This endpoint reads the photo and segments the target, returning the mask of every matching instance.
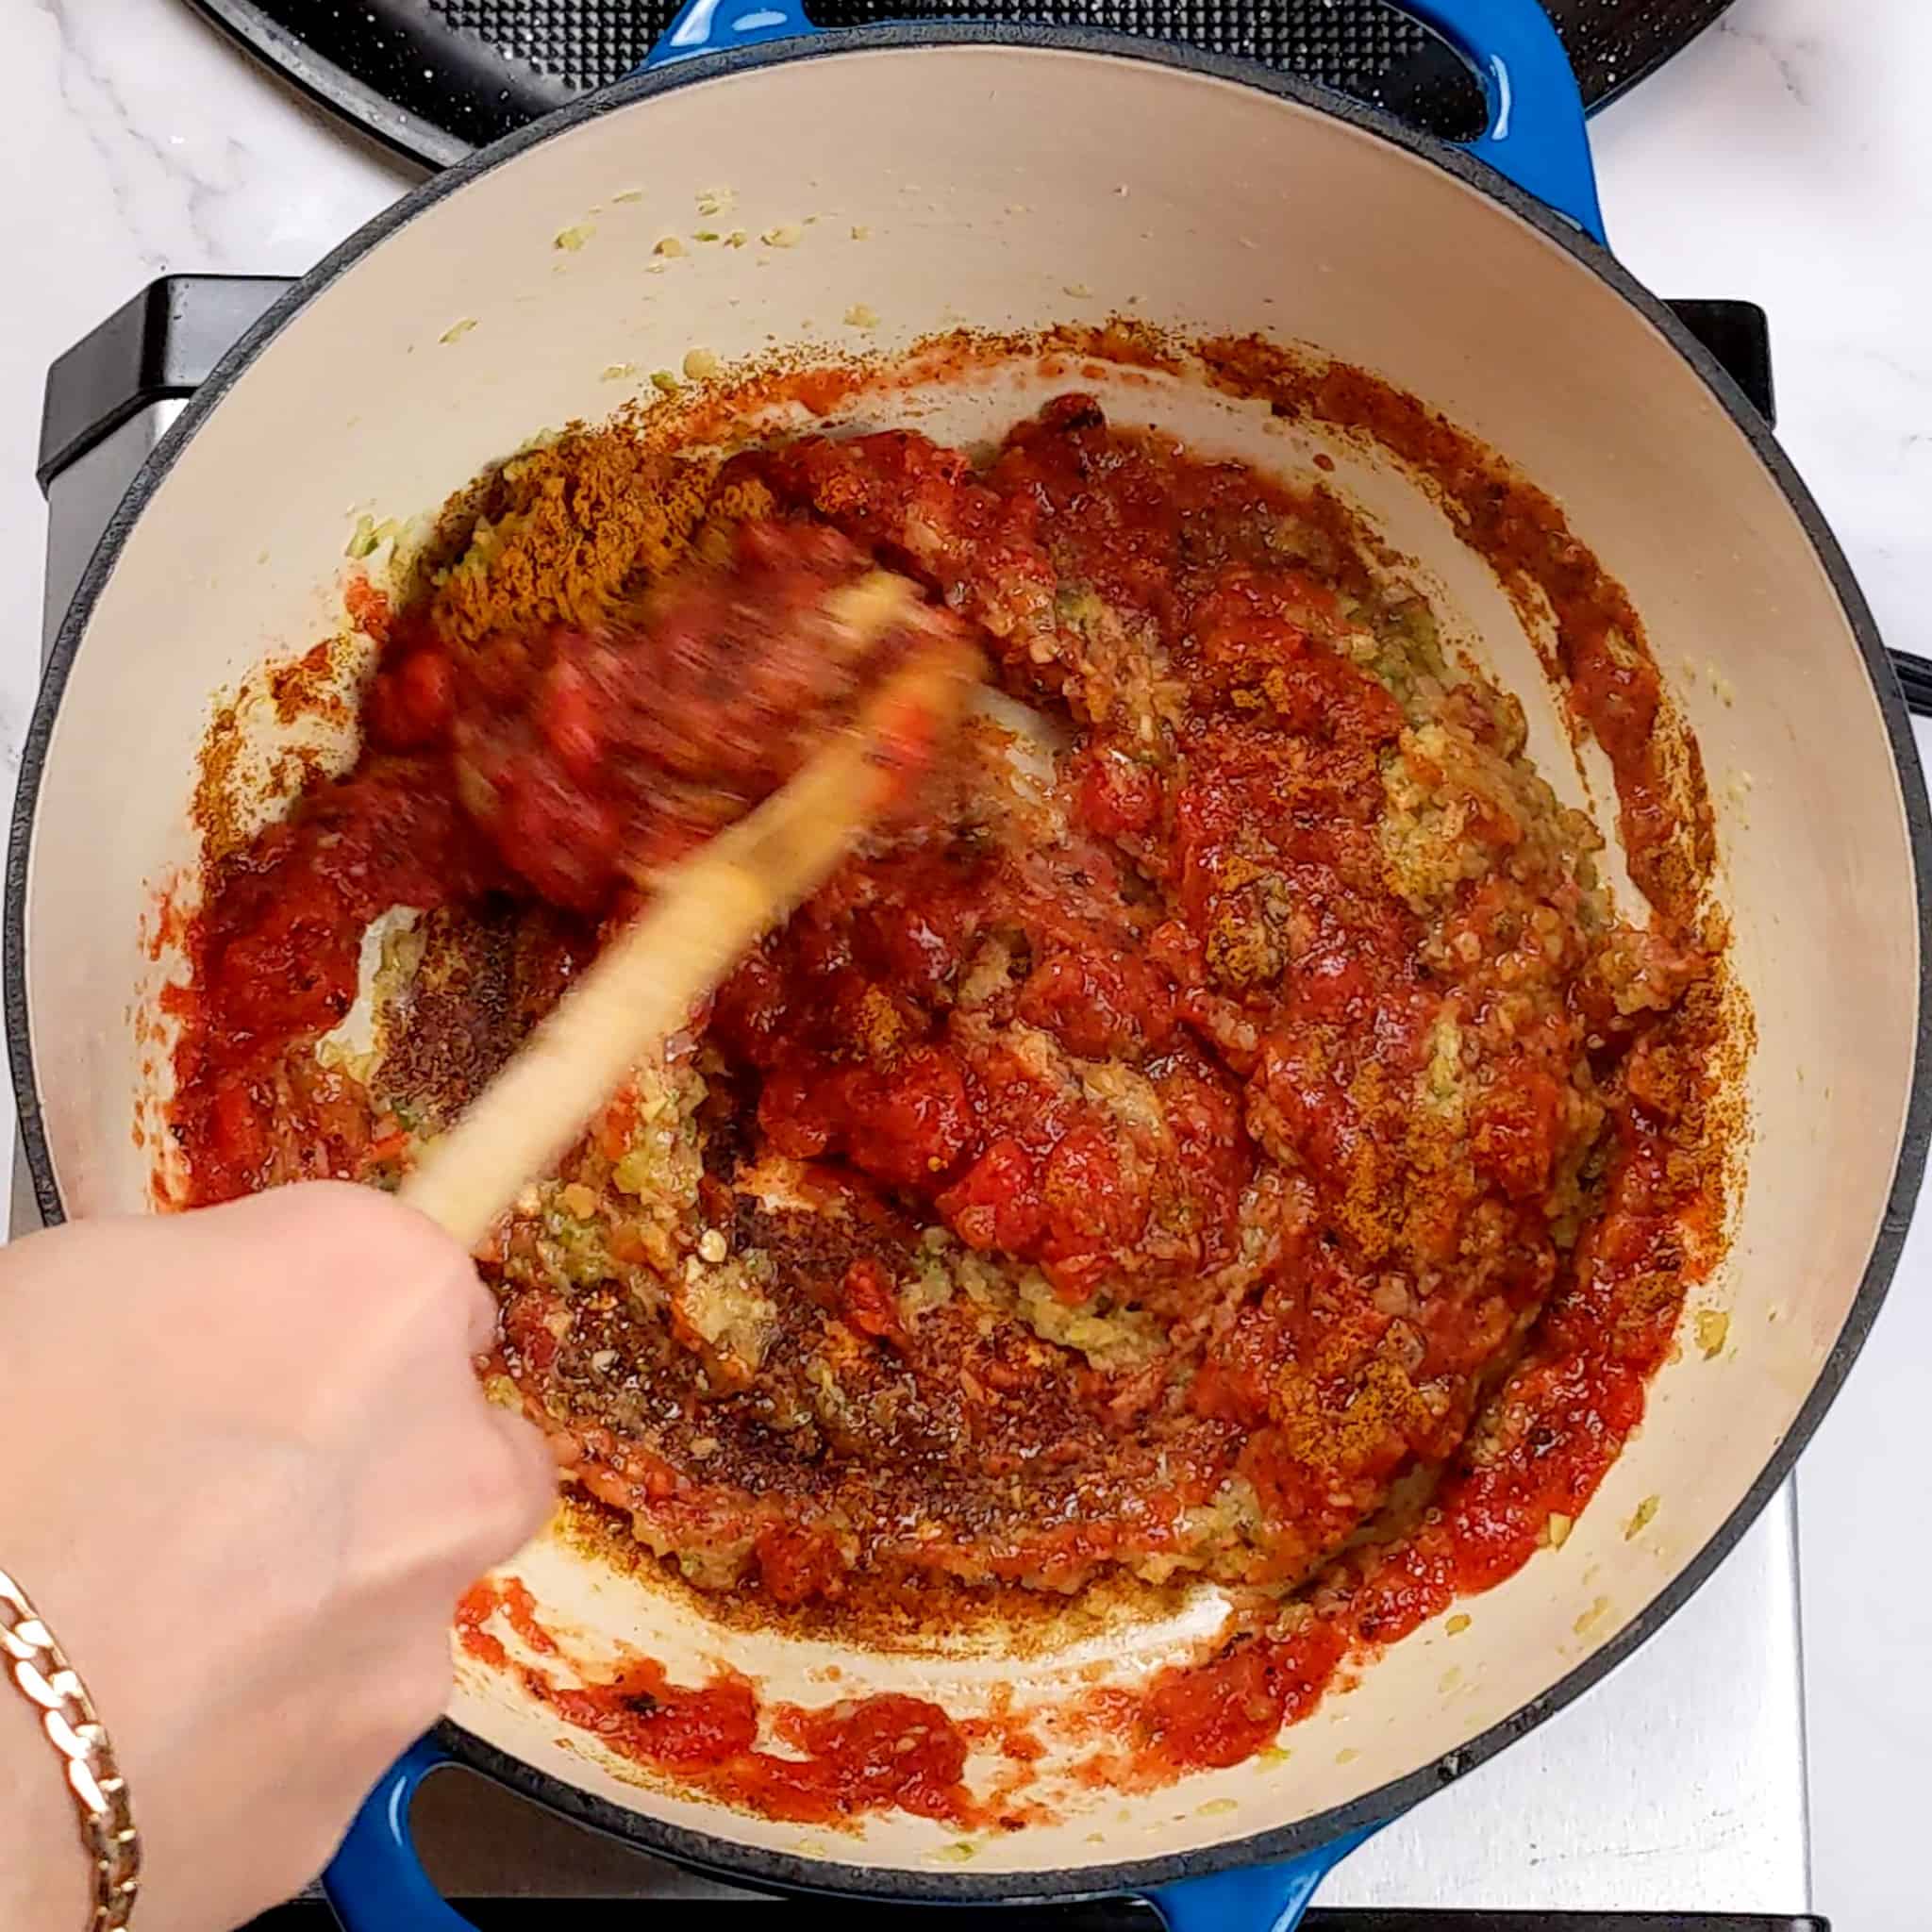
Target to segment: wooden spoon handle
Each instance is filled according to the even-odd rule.
[[[908,732],[943,733],[962,710],[979,669],[975,652],[950,639],[921,650],[881,686],[853,726],[817,753],[780,791],[670,873],[630,926],[603,951],[449,1131],[430,1143],[399,1192],[469,1249],[477,1247],[526,1184],[549,1173],[645,1056],[680,1028],[752,944],[821,885],[870,824],[906,785],[906,765],[891,753]],[[902,598],[874,589],[875,602],[856,608],[856,617],[883,630],[913,613],[909,587]]]

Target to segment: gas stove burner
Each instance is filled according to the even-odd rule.
[[[355,7],[318,7],[313,0],[196,0],[206,13],[303,88],[413,158],[442,166],[584,92],[620,78],[639,64],[675,17],[680,0],[358,0]],[[1435,36],[1379,0],[807,0],[807,12],[823,28],[922,21],[1080,25],[1166,40],[1299,75],[1381,106],[1451,139],[1480,130],[1480,97],[1474,77]],[[1644,77],[1718,19],[1730,0],[1545,0],[1569,52],[1587,105],[1594,109]]]

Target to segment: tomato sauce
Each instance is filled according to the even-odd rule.
[[[174,1127],[203,1201],[307,1173],[392,1174],[409,1137],[309,1051],[354,998],[362,927],[389,907],[562,924],[564,954],[640,901],[653,869],[769,790],[878,667],[754,645],[741,597],[794,609],[879,560],[908,573],[983,637],[1002,688],[1049,721],[1033,779],[1017,780],[993,733],[939,768],[919,718],[895,757],[928,778],[898,822],[740,964],[677,1049],[694,1083],[626,1091],[488,1257],[503,1304],[502,1362],[586,1491],[703,1585],[783,1613],[903,1616],[1001,1587],[1067,1594],[1100,1577],[1214,1578],[1241,1593],[1240,1634],[1137,1690],[1099,1691],[1067,1721],[1105,1739],[1092,1775],[1141,1788],[1253,1756],[1355,1662],[1518,1567],[1587,1502],[1630,1432],[1722,1214],[1723,963],[1686,914],[1700,862],[1696,769],[1668,754],[1669,710],[1633,618],[1538,507],[1489,508],[1466,531],[1504,571],[1553,573],[1572,706],[1611,756],[1633,874],[1655,891],[1648,924],[1618,922],[1595,880],[1588,842],[1525,762],[1520,708],[1450,665],[1369,538],[1333,500],[1109,425],[1091,397],[1060,396],[978,462],[907,430],[745,452],[715,487],[771,512],[680,585],[641,593],[639,623],[455,642],[431,600],[389,613],[362,764],[218,868],[194,927]],[[975,1798],[967,1760],[991,1739],[1013,1765],[1040,1747],[1023,1721],[985,1737],[916,1698],[771,1708],[736,1677],[683,1688],[642,1660],[604,1685],[569,1682],[535,1607],[514,1584],[464,1600],[458,1637],[479,1661],[518,1668],[558,1715],[640,1764],[774,1818],[826,1824],[893,1807],[961,1825],[1005,1820],[1021,1774]],[[1456,454],[1391,403],[1417,461]],[[1333,385],[1294,404],[1334,413],[1367,404]],[[1380,1515],[1401,1495],[1426,1497],[1400,1535]]]
[[[311,793],[299,816],[274,827],[223,863],[210,881],[204,909],[189,925],[190,985],[167,990],[163,1000],[183,1021],[171,1127],[193,1177],[193,1199],[212,1203],[289,1179],[351,1177],[361,1171],[373,1142],[366,1105],[312,1064],[291,1064],[290,1049],[328,1032],[347,1014],[356,997],[362,931],[378,915],[398,905],[427,910],[485,889],[495,870],[429,761],[377,754],[349,776]]]
[[[724,1673],[696,1687],[675,1686],[659,1664],[639,1657],[604,1683],[565,1680],[542,1665],[525,1663],[520,1672],[526,1689],[564,1722],[595,1737],[614,1753],[647,1770],[675,1775],[687,1787],[762,1816],[818,1826],[850,1826],[869,1814],[896,1809],[966,1828],[993,1822],[965,1785],[969,1737],[938,1705],[903,1693],[876,1693],[816,1707],[761,1703],[748,1680]],[[506,1666],[509,1652],[489,1624],[500,1615],[530,1650],[548,1659],[559,1657],[557,1641],[536,1619],[527,1587],[512,1578],[475,1586],[460,1604],[456,1626],[465,1653],[494,1669]],[[762,1724],[787,1748],[783,1755],[758,1746]],[[1024,1738],[1005,1740],[1013,1754],[1031,1755],[1038,1747]]]
[[[1245,1761],[1272,1742],[1282,1728],[1309,1714],[1345,1656],[1345,1638],[1332,1623],[1311,1619],[1291,1636],[1242,1638],[1208,1663],[1162,1672],[1128,1708],[1128,1731],[1138,1752],[1140,1775],[1163,1783],[1192,1771],[1227,1767]]]

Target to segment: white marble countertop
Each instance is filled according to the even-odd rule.
[[[1740,0],[1720,26],[1593,125],[1611,241],[1635,273],[1662,294],[1749,297],[1772,313],[1783,439],[1832,519],[1891,642],[1932,657],[1932,125],[1921,92],[1932,70],[1932,4],[1918,0]],[[14,290],[0,334],[0,579],[16,584],[0,646],[0,761],[12,773],[35,686],[44,513],[32,475],[42,382],[49,360],[152,276],[170,270],[294,274],[412,182],[413,172],[263,75],[178,0],[8,0],[5,39],[13,68],[9,112],[0,126],[0,252]],[[1915,1532],[1924,1517],[1919,1421],[1932,1409],[1932,1224],[1923,1216],[1890,1303],[1842,1399],[1804,1463],[1800,1487],[1816,1903],[1841,1932],[1920,1932],[1929,1918],[1918,1858],[1932,1724],[1932,1564]],[[0,1094],[0,1136],[11,1135],[11,1102]]]

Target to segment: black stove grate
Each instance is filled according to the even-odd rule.
[[[816,23],[829,28],[908,20],[1030,21],[1060,25],[1087,25],[1143,36],[1169,38],[1210,51],[1256,59],[1345,90],[1373,92],[1411,61],[1427,61],[1473,108],[1478,100],[1473,85],[1427,31],[1376,0],[1351,0],[1341,5],[1253,4],[1253,0],[821,0],[809,8]],[[506,50],[574,92],[595,87],[627,72],[641,60],[675,9],[665,0],[575,0],[567,7],[515,0],[428,0],[429,8],[456,32]]]
[[[674,10],[658,0],[576,0],[567,7],[528,0],[428,0],[430,10],[448,24],[451,32],[468,35],[524,62],[575,92],[602,85],[640,64]]]
[[[635,68],[671,22],[677,0],[369,0],[325,8],[310,0],[196,0],[203,9],[308,89],[417,158],[439,165]],[[826,28],[923,19],[1095,26],[1182,42],[1303,75],[1378,104],[1450,138],[1467,137],[1479,126],[1480,98],[1473,77],[1434,36],[1379,0],[805,0],[811,18]],[[1716,19],[1729,0],[1544,0],[1574,59],[1587,103],[1600,105],[1649,73]]]

